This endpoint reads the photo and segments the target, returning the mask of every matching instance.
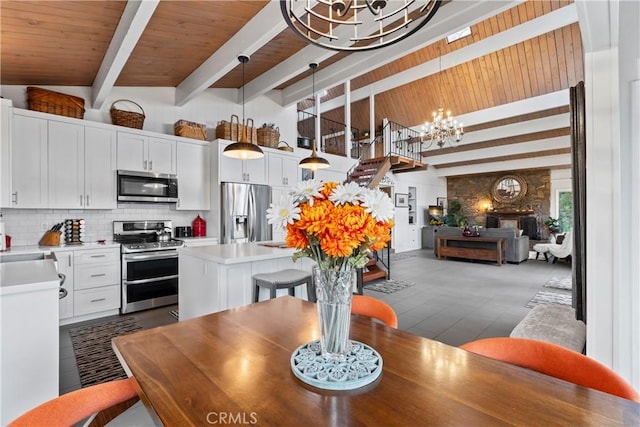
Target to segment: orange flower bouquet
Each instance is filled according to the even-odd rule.
[[[346,360],[351,349],[349,336],[351,298],[353,289],[355,268],[364,267],[368,260],[367,253],[384,248],[390,240],[390,231],[393,226],[394,207],[388,195],[382,191],[363,188],[354,183],[340,184],[333,182],[324,183],[313,180],[301,182],[285,199],[271,205],[267,212],[268,221],[276,227],[287,228],[286,245],[298,249],[294,256],[294,261],[302,257],[311,257],[318,265],[313,272],[321,336],[319,346],[321,355],[329,361],[342,362]]]
[[[373,190],[359,186],[355,183],[339,184],[335,182],[324,183],[313,180],[308,180],[301,183],[284,199],[277,203],[273,203],[267,211],[267,217],[270,223],[277,227],[286,228],[287,234],[285,241],[287,246],[299,249],[293,258],[309,257],[316,261],[321,269],[341,270],[362,267],[367,263],[367,252],[383,249],[390,240],[390,231],[394,224],[392,219],[394,214],[393,203],[387,194],[377,189]]]

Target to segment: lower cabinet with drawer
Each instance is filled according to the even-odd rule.
[[[64,264],[66,279],[64,287],[68,290],[69,296],[61,301],[61,309],[60,324],[64,325],[111,315],[118,314],[121,300],[120,295],[121,290],[120,281],[120,252],[118,247],[108,247],[110,248],[86,249],[77,248],[73,250],[56,251],[59,268]]]

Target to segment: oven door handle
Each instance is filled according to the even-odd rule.
[[[178,275],[169,275],[171,276],[166,276],[153,278],[136,280],[132,281],[123,281],[124,286],[125,285],[135,285],[149,283],[168,280],[174,279],[178,279]]]
[[[124,261],[141,261],[146,260],[165,259],[178,258],[179,254],[175,251],[172,253],[168,253],[169,251],[165,252],[149,254],[138,254],[134,255],[126,254],[122,257]]]

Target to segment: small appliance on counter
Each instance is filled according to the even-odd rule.
[[[176,238],[183,237],[192,237],[192,227],[190,226],[178,226],[174,228],[175,232],[174,233]]]
[[[206,235],[206,222],[199,214],[194,220],[192,224],[192,237],[205,237]]]

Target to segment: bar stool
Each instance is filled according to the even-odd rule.
[[[259,297],[259,293],[260,287],[264,287],[270,289],[270,298],[276,298],[276,289],[288,289],[288,294],[295,297],[295,287],[306,283],[308,299],[311,302],[316,302],[315,291],[313,286],[313,282],[311,274],[302,270],[292,269],[286,269],[277,272],[256,274],[252,276],[254,287],[254,292],[253,301],[258,303]]]

